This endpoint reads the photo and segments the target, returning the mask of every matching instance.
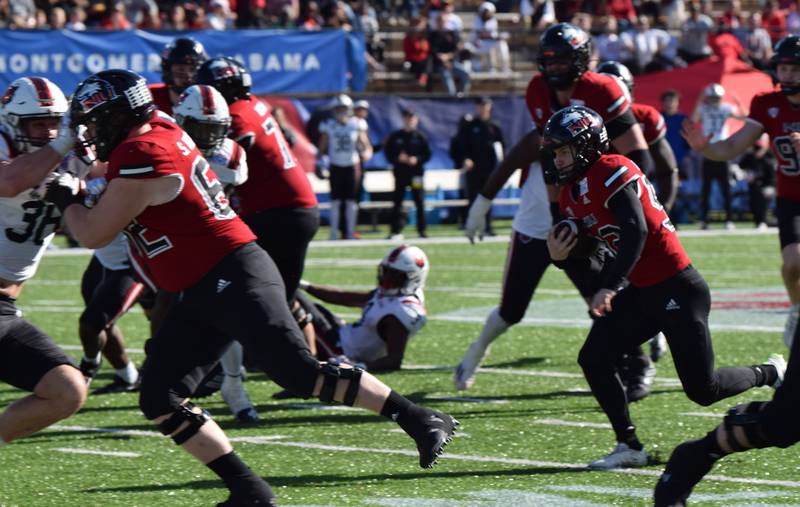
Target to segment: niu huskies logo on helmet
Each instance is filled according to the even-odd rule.
[[[77,101],[83,112],[88,112],[99,106],[108,102],[117,97],[112,86],[105,81],[99,80],[93,80],[82,86],[77,96],[73,100]]]
[[[562,125],[574,136],[587,128],[594,125],[594,118],[591,116],[582,114],[578,112],[576,112],[565,115],[562,121]]]
[[[235,76],[236,70],[233,66],[224,61],[216,61],[209,67],[215,79],[220,79]]]

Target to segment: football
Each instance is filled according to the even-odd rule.
[[[585,229],[576,218],[565,218],[556,224],[555,229],[555,235],[559,236],[565,228],[568,228],[572,235],[577,235],[577,242],[570,252],[569,256],[573,258],[586,258],[592,255],[597,249],[599,244],[599,240],[589,235]]]

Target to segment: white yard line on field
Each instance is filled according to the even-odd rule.
[[[297,442],[280,440],[262,439],[251,437],[254,445],[269,445],[326,451],[351,453],[358,452],[377,454],[417,457],[418,452],[410,450],[373,448],[322,444],[309,442]],[[442,457],[447,460],[462,461],[467,461],[548,468],[558,468],[566,470],[586,470],[586,464],[542,461],[526,459],[456,454],[447,453]],[[793,488],[800,488],[800,482],[792,481],[738,477],[731,477],[719,475],[707,475],[704,480],[745,484],[777,486]],[[129,430],[110,428],[100,428],[77,426],[63,426],[57,425],[50,428],[54,430],[120,434],[125,435],[155,437],[164,438],[160,433],[135,430]],[[608,471],[614,473],[655,477],[661,476],[661,470],[641,469],[620,469]]]
[[[76,448],[55,448],[54,450],[60,452],[74,454],[76,454],[106,456],[117,457],[126,457],[131,458],[136,457],[140,457],[141,453],[114,451],[104,451]]]
[[[611,428],[611,425],[607,423],[596,423],[576,421],[569,421],[557,419],[536,419],[531,422],[538,424],[558,426],[583,428],[606,429]]]

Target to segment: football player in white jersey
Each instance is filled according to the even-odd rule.
[[[235,141],[227,137],[231,122],[231,118],[226,100],[214,87],[206,85],[193,85],[186,89],[179,99],[174,110],[176,122],[191,136],[224,186],[229,189],[245,182],[248,176],[248,169],[245,150]],[[224,375],[220,391],[224,400],[229,407],[237,422],[258,422],[258,415],[244,388],[242,374],[243,352],[241,344],[234,340],[220,360]]]
[[[307,312],[313,316],[312,322],[317,336],[318,358],[322,360],[338,359],[344,362],[364,364],[369,371],[387,371],[400,369],[408,340],[421,330],[427,321],[423,291],[430,267],[426,254],[417,246],[401,245],[392,249],[381,261],[378,268],[378,287],[369,291],[350,291],[303,282],[302,287],[309,294],[327,303],[362,308],[362,316],[357,322],[345,324],[326,309],[301,295],[300,299]]]
[[[322,123],[319,128],[320,133],[318,156],[322,166],[329,166],[331,207],[330,212],[330,239],[335,240],[338,236],[340,208],[343,201],[345,209],[345,239],[354,239],[358,211],[357,202],[357,193],[362,167],[372,156],[373,150],[367,134],[367,126],[365,121],[353,115],[353,101],[349,96],[341,94],[334,99],[332,107],[334,117]]]
[[[3,231],[0,235],[0,381],[33,393],[8,405],[0,415],[0,447],[14,440],[31,434],[72,415],[82,406],[86,396],[86,384],[79,370],[72,361],[48,336],[25,320],[15,304],[25,281],[34,276],[42,256],[52,239],[61,216],[53,205],[42,200],[44,180],[62,161],[74,144],[73,132],[66,125],[58,129],[68,108],[67,100],[59,88],[45,78],[27,77],[13,81],[0,101],[0,226]]]

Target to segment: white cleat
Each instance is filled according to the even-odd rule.
[[[783,356],[779,354],[772,354],[768,359],[765,364],[774,366],[777,370],[778,378],[775,382],[771,387],[777,389],[782,384],[787,367],[787,363]]]
[[[791,349],[799,318],[800,320],[800,304],[793,304],[790,309],[787,319],[784,332],[783,339],[786,346]]]
[[[647,465],[647,454],[645,450],[637,450],[631,449],[626,443],[619,442],[611,453],[599,459],[592,462],[588,465],[588,469],[601,470],[605,470],[621,468],[640,467]]]
[[[485,359],[488,354],[489,349],[489,345],[485,345],[479,341],[474,341],[470,346],[468,350],[465,354],[460,364],[456,368],[453,379],[456,390],[461,391],[469,389],[474,384],[476,372]]]
[[[656,362],[667,353],[668,347],[666,339],[663,333],[659,332],[656,336],[652,337],[649,342],[650,348],[650,357],[653,362]]]

